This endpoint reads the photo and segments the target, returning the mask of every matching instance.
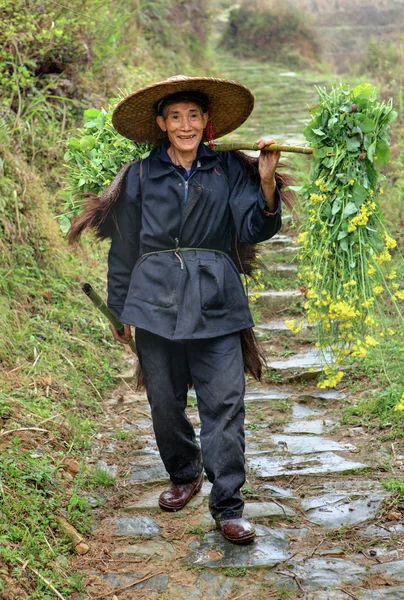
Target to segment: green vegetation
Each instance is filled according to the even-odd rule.
[[[207,29],[206,6],[197,0],[188,3],[185,14],[182,0],[164,0],[160,2],[73,0],[67,3],[21,0],[11,3],[0,0],[0,269],[0,514],[0,596],[48,600],[55,597],[49,586],[29,569],[33,568],[66,598],[82,589],[80,578],[72,574],[67,562],[74,549],[56,526],[56,516],[63,516],[83,535],[93,526],[88,495],[99,487],[115,485],[115,478],[99,469],[88,473],[83,463],[92,446],[101,413],[99,400],[113,387],[122,352],[109,335],[109,329],[82,293],[79,285],[87,279],[104,296],[106,245],[95,245],[88,238],[80,247],[68,248],[55,217],[62,212],[64,197],[59,193],[65,182],[66,139],[82,124],[82,116],[86,108],[108,106],[110,98],[179,72],[193,73],[203,63]],[[86,113],[86,138],[79,131],[79,149],[71,142],[67,161],[78,161],[79,150],[94,160],[90,140],[109,134],[108,156],[114,166],[133,157],[126,145],[125,155],[120,155],[110,126],[101,127],[102,113],[94,108]],[[71,474],[63,466],[67,456],[78,463],[80,472]],[[99,173],[95,169],[88,176],[95,184]]]
[[[271,0],[262,0],[252,3],[247,0],[243,1],[230,10],[227,26],[222,35],[221,45],[228,50],[237,55],[245,57],[253,57],[257,60],[265,61],[269,59],[277,63],[300,68],[304,67],[317,61],[320,50],[319,44],[315,30],[306,11],[301,10],[294,4],[286,2],[281,4]]]

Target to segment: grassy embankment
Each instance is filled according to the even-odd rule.
[[[80,284],[87,279],[104,294],[106,246],[97,246],[88,240],[79,248],[68,248],[55,219],[63,202],[60,192],[64,176],[63,158],[66,134],[80,124],[84,108],[103,105],[117,94],[118,88],[131,90],[184,69],[189,75],[203,68],[208,20],[202,2],[193,1],[186,17],[178,0],[141,4],[135,0],[124,5],[96,0],[69,2],[70,10],[57,4],[18,0],[18,5],[0,2],[0,37],[4,41],[0,51],[1,112],[0,127],[0,510],[0,595],[5,598],[54,598],[49,583],[66,597],[81,587],[80,578],[67,569],[72,546],[58,529],[56,516],[64,516],[84,535],[92,526],[88,494],[102,484],[114,483],[103,472],[89,471],[83,462],[97,431],[97,420],[101,414],[99,399],[111,389],[120,365],[121,349],[113,343],[107,327],[81,293]]]

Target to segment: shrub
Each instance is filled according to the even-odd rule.
[[[306,13],[289,4],[279,5],[271,0],[261,0],[253,5],[246,0],[230,11],[228,25],[222,37],[222,46],[242,56],[258,58],[302,66],[317,59],[320,49],[317,34]]]

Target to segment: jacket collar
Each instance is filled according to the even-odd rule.
[[[165,141],[154,148],[147,159],[148,167],[148,176],[152,179],[164,176],[172,172],[174,166],[167,153],[169,145],[168,141]],[[205,170],[212,169],[220,160],[219,155],[201,142],[198,148],[197,156],[195,160],[197,163],[197,170]]]

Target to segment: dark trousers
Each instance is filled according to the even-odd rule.
[[[209,481],[213,484],[209,505],[213,518],[241,518],[244,504],[239,491],[245,480],[244,453],[245,448],[244,433],[244,398],[245,384],[243,360],[239,333],[207,339],[178,341],[172,341],[141,329],[136,329],[136,343],[140,362],[143,372],[147,394],[151,409],[154,430],[161,457],[173,483],[184,483],[195,479],[204,467]],[[189,374],[194,384],[201,423],[201,451],[197,443],[193,427],[185,413]]]

